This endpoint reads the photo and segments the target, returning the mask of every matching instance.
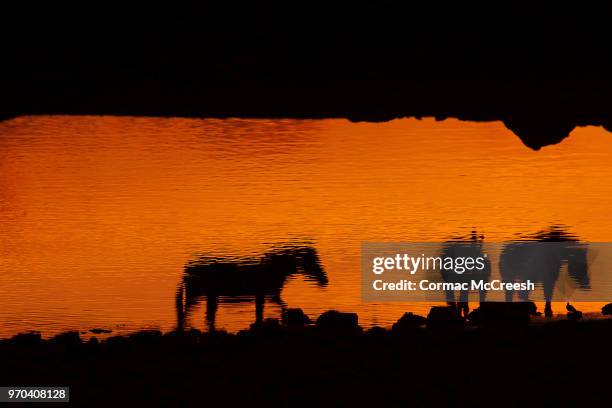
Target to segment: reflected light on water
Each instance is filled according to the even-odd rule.
[[[108,327],[116,331],[155,327],[168,331],[176,326],[175,295],[186,265],[200,254],[221,258],[259,256],[282,243],[313,242],[330,282],[324,289],[298,275],[288,277],[281,296],[290,307],[302,307],[312,318],[328,308],[357,312],[363,325],[389,325],[407,310],[425,314],[428,304],[368,304],[360,302],[360,245],[362,241],[442,241],[477,230],[489,241],[505,241],[559,224],[585,241],[611,241],[612,165],[612,139],[602,128],[577,128],[565,142],[534,153],[500,123],[400,120],[379,124],[353,123],[343,120],[220,120],[45,116],[18,118],[0,123],[0,337],[35,328],[49,334],[63,330]],[[253,323],[253,304],[239,302],[220,305],[216,325],[234,332]],[[197,328],[205,328],[203,305],[196,305],[189,322]],[[272,304],[264,310],[266,316],[278,316],[279,306]],[[584,304],[582,310],[598,310],[602,304]]]

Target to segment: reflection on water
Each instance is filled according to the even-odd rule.
[[[472,231],[469,239],[455,239],[444,244],[441,253],[442,259],[450,257],[454,259],[458,257],[476,259],[481,257],[483,264],[483,268],[467,270],[460,274],[455,273],[454,270],[448,270],[441,267],[439,271],[443,282],[460,283],[468,283],[472,281],[480,281],[489,282],[491,274],[491,267],[490,260],[484,256],[483,247],[484,236],[478,236],[477,231]],[[460,310],[464,317],[467,317],[469,312],[468,294],[468,290],[460,290],[457,297],[454,290],[446,290],[446,300],[448,304],[458,304]],[[482,302],[486,301],[486,290],[480,290],[478,301]]]
[[[599,128],[580,128],[561,144],[533,153],[499,123],[445,122],[402,120],[379,124],[353,124],[343,120],[203,120],[101,117],[27,117],[0,122],[0,336],[34,328],[49,333],[67,329],[106,327],[121,331],[153,326],[167,331],[176,325],[176,288],[185,278],[185,267],[204,253],[224,261],[233,258],[260,258],[286,242],[311,242],[330,281],[325,289],[312,284],[303,273],[289,274],[283,283],[282,300],[289,307],[302,307],[311,317],[331,308],[358,313],[362,324],[390,324],[407,310],[424,313],[428,304],[364,304],[360,302],[359,253],[361,241],[444,241],[476,231],[491,241],[511,240],[551,225],[564,225],[583,240],[610,241],[612,189],[612,140]],[[215,314],[218,328],[236,330],[247,327],[254,319],[254,303],[221,301]],[[190,310],[193,326],[204,328],[204,302],[195,302]],[[264,316],[278,316],[281,307],[270,300],[263,311]],[[601,305],[585,305],[582,311],[595,310]]]
[[[220,259],[208,256],[202,256],[187,265],[177,296],[177,328],[183,328],[191,310],[202,298],[206,298],[206,320],[209,332],[216,330],[216,315],[219,301],[233,303],[244,301],[255,302],[255,323],[263,323],[264,302],[268,300],[283,308],[287,306],[281,297],[281,292],[288,279],[296,275],[301,275],[324,288],[328,282],[327,275],[323,269],[315,248],[302,245],[283,245],[282,247],[272,250],[257,258],[241,258]]]
[[[537,233],[530,237],[532,241],[512,242],[505,245],[500,257],[500,274],[503,280],[509,282],[525,282],[529,281],[542,285],[545,301],[544,314],[551,317],[553,313],[551,305],[555,288],[564,265],[566,265],[569,280],[579,289],[590,289],[590,279],[587,260],[587,244],[577,242],[578,238],[557,227],[549,230]],[[519,299],[525,301],[529,299],[529,292],[521,290],[518,294]],[[514,292],[506,290],[505,295],[506,301],[513,301]]]

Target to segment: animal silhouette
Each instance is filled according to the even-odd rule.
[[[190,312],[202,299],[206,298],[206,319],[209,331],[215,331],[216,315],[219,301],[233,302],[255,301],[255,322],[262,323],[265,299],[269,299],[284,308],[285,305],[281,298],[282,289],[290,276],[299,274],[323,287],[327,285],[328,279],[314,247],[299,245],[286,245],[271,250],[260,257],[231,259],[221,259],[204,256],[187,264],[176,295],[177,318],[177,329],[182,329]]]
[[[460,283],[469,283],[473,280],[477,281],[482,280],[488,283],[491,273],[490,261],[484,255],[482,248],[483,244],[483,236],[478,236],[477,231],[472,231],[468,239],[457,239],[444,243],[442,247],[441,256],[443,259],[449,257],[455,259],[462,257],[475,259],[481,257],[483,258],[484,268],[480,270],[475,268],[471,270],[466,270],[460,275],[453,270],[448,270],[440,267],[440,273],[442,278],[445,282]],[[457,308],[457,311],[467,317],[469,312],[468,299],[468,290],[463,290],[459,291],[459,295],[457,300],[454,290],[446,290],[445,295],[448,304]],[[486,290],[481,290],[479,294],[480,302],[484,302],[486,297]]]
[[[587,247],[585,243],[580,243],[576,237],[568,233],[559,227],[554,226],[549,229],[534,234],[524,241],[515,241],[505,245],[500,256],[499,264],[501,277],[504,282],[524,282],[529,280],[535,284],[542,284],[546,303],[545,308],[545,316],[552,316],[551,304],[553,293],[561,272],[563,265],[567,266],[568,275],[573,284],[580,289],[590,289],[590,281],[587,262]],[[518,298],[524,301],[529,300],[529,291],[518,291]],[[505,299],[508,303],[513,300],[514,290],[505,290]]]

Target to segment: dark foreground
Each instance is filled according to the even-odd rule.
[[[363,333],[358,330],[289,329],[275,325],[234,335],[224,334],[209,335],[194,331],[178,333],[140,332],[127,337],[112,337],[103,342],[92,341],[82,342],[77,333],[68,333],[45,341],[36,335],[22,335],[0,342],[0,385],[68,385],[71,389],[71,402],[83,405],[154,406],[196,405],[254,405],[307,406],[326,405],[343,406],[368,404],[382,406],[603,406],[608,400],[611,362],[612,319],[578,321],[562,320],[540,325],[497,325],[476,328],[453,325],[393,331],[374,329]]]

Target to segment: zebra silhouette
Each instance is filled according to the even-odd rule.
[[[479,236],[476,231],[472,231],[469,238],[457,239],[445,242],[442,246],[441,257],[444,258],[450,257],[455,259],[459,257],[477,259],[475,258],[483,257],[484,268],[478,269],[467,270],[462,274],[458,274],[451,270],[446,270],[441,267],[440,273],[443,281],[454,283],[469,283],[473,280],[488,282],[491,275],[491,265],[483,251],[484,236]],[[468,290],[460,290],[457,297],[454,290],[446,290],[445,293],[447,304],[456,308],[458,313],[465,317],[469,314],[468,295]],[[479,300],[482,304],[486,299],[486,291],[482,289],[479,293]]]
[[[176,294],[177,322],[177,329],[182,330],[191,311],[202,299],[206,299],[206,320],[209,332],[215,331],[216,313],[220,302],[234,303],[239,302],[255,302],[255,323],[262,323],[264,306],[266,298],[284,308],[285,305],[281,297],[282,290],[288,278],[295,275],[302,275],[307,280],[314,281],[320,287],[326,287],[328,279],[316,251],[313,247],[304,245],[286,245],[273,249],[259,257],[228,259],[203,256],[187,264]]]
[[[529,280],[536,284],[542,284],[545,301],[545,316],[552,316],[551,304],[553,293],[563,265],[567,266],[568,275],[573,285],[581,289],[590,289],[590,278],[588,273],[587,254],[587,244],[579,242],[578,238],[568,233],[559,227],[554,226],[547,230],[539,232],[530,236],[524,241],[514,241],[505,245],[501,254],[499,264],[501,277],[504,282],[524,282]],[[524,301],[529,300],[529,292],[518,291],[518,299]],[[509,302],[513,300],[514,291],[508,289],[505,293],[506,301]]]

